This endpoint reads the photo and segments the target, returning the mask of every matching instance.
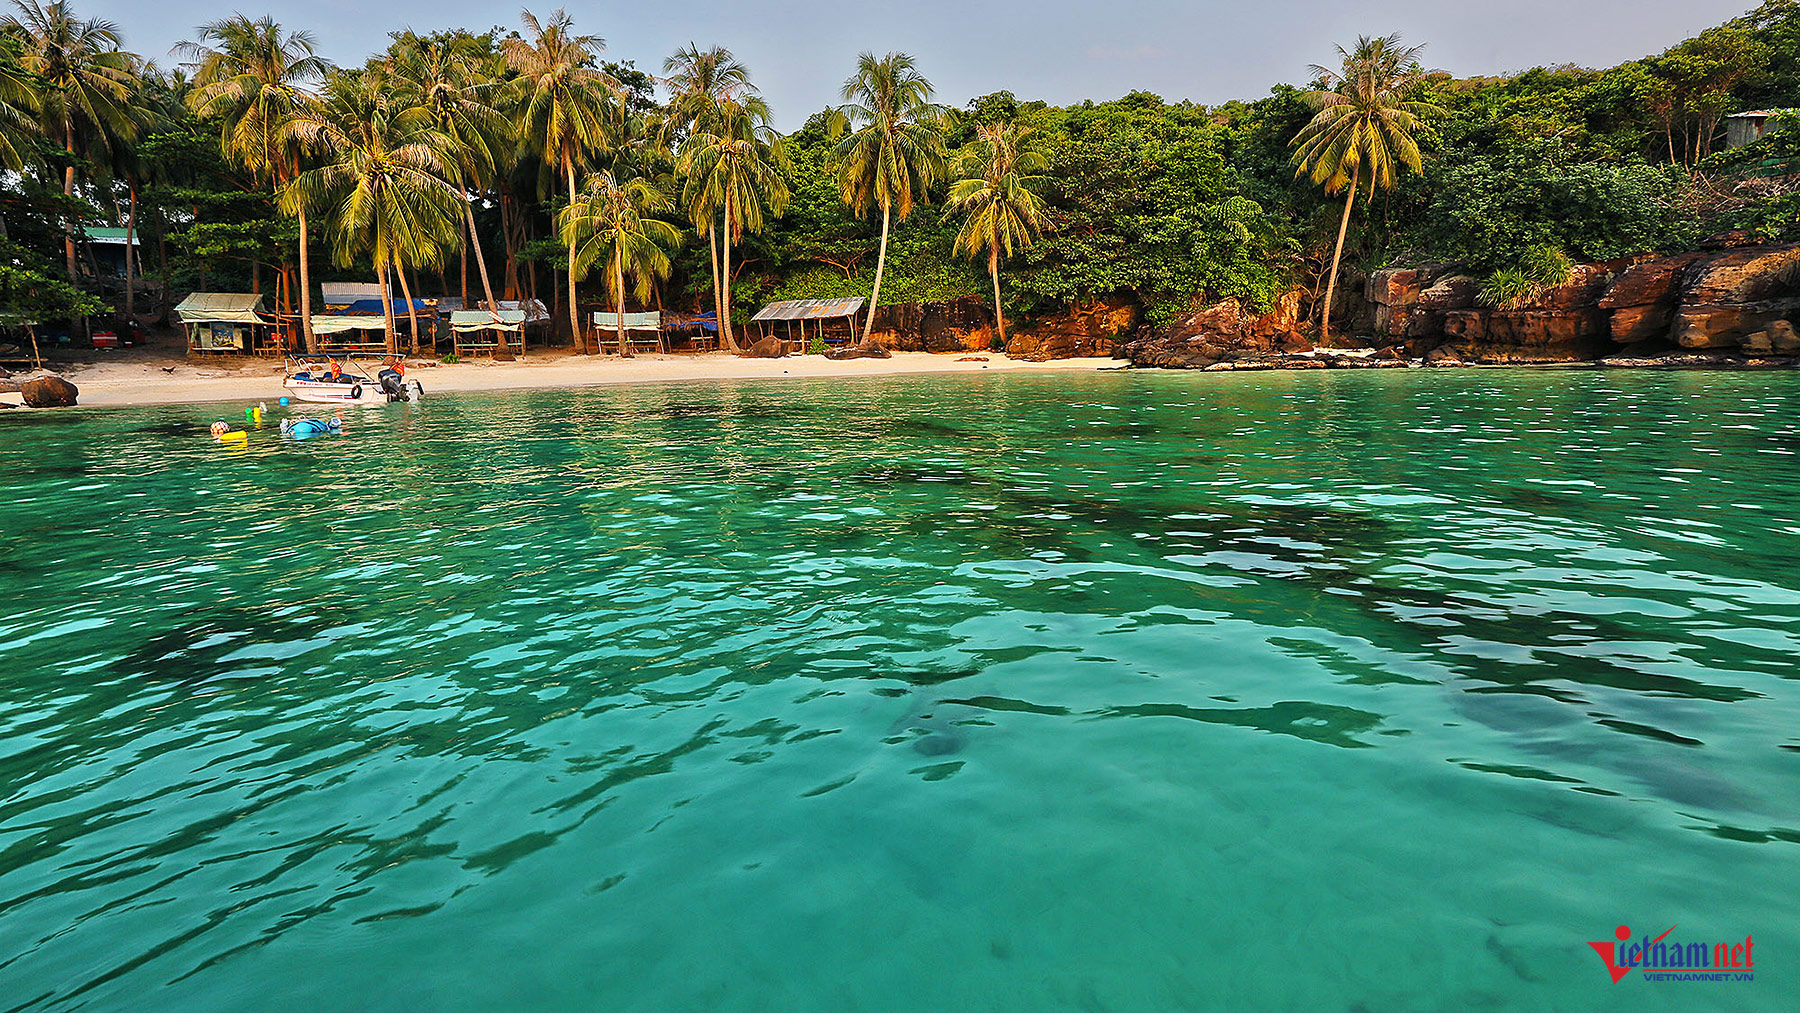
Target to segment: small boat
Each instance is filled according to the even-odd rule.
[[[292,354],[286,358],[283,385],[293,399],[313,403],[364,405],[380,405],[398,401],[417,402],[423,397],[422,383],[404,378],[404,363],[397,357],[382,363],[373,377],[361,363],[347,356],[340,364],[338,373],[334,376],[331,367],[336,361],[335,356]]]

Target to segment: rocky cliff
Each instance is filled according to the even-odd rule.
[[[1489,307],[1479,303],[1480,280],[1447,264],[1385,269],[1369,275],[1363,289],[1375,338],[1370,343],[1353,337],[1333,341],[1353,348],[1367,344],[1394,349],[1393,354],[1375,357],[1309,354],[1298,314],[1303,294],[1291,291],[1272,312],[1255,316],[1231,299],[1208,306],[1161,330],[1122,346],[1119,355],[1139,365],[1179,368],[1223,368],[1258,364],[1292,366],[1377,364],[1398,359],[1430,363],[1531,363],[1599,360],[1632,364],[1737,362],[1800,354],[1795,325],[1800,319],[1800,244],[1735,246],[1735,240],[1721,248],[1670,256],[1642,255],[1609,262],[1576,265],[1567,280],[1514,307]]]
[[[1776,347],[1789,322],[1800,315],[1800,245],[1780,244],[1698,252],[1662,257],[1644,255],[1610,262],[1577,265],[1566,282],[1542,292],[1521,306],[1501,309],[1480,306],[1477,281],[1445,265],[1375,271],[1366,290],[1375,308],[1378,336],[1403,342],[1413,355],[1440,349],[1471,362],[1545,362],[1602,359],[1624,350],[1638,356],[1652,356],[1679,348],[1749,354],[1796,350]]]
[[[975,296],[951,300],[884,305],[876,311],[871,341],[889,350],[966,353],[991,351],[996,336],[992,307]],[[1035,360],[1112,355],[1120,336],[1138,327],[1141,315],[1134,301],[1118,299],[1079,304],[1042,318],[1009,322],[1006,352],[1013,357]]]
[[[876,310],[871,336],[871,342],[894,351],[961,352],[989,350],[993,340],[993,313],[984,301],[973,296],[950,300],[882,305]]]

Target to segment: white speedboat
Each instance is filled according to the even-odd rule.
[[[331,355],[290,355],[286,360],[283,385],[292,399],[306,402],[346,405],[382,405],[398,401],[417,402],[423,397],[423,387],[418,381],[405,379],[403,362],[397,358],[381,364],[373,377],[361,363],[348,357],[338,364]]]

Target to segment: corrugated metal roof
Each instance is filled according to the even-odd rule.
[[[754,321],[823,319],[850,316],[860,312],[866,301],[860,297],[795,300],[772,303],[766,306],[753,317]]]
[[[380,299],[382,294],[381,286],[377,283],[335,282],[323,282],[320,286],[323,301],[329,305],[345,305],[363,299]]]

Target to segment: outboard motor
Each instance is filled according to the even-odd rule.
[[[409,400],[409,393],[402,375],[392,368],[384,368],[376,375],[381,388],[387,395],[389,402]]]

